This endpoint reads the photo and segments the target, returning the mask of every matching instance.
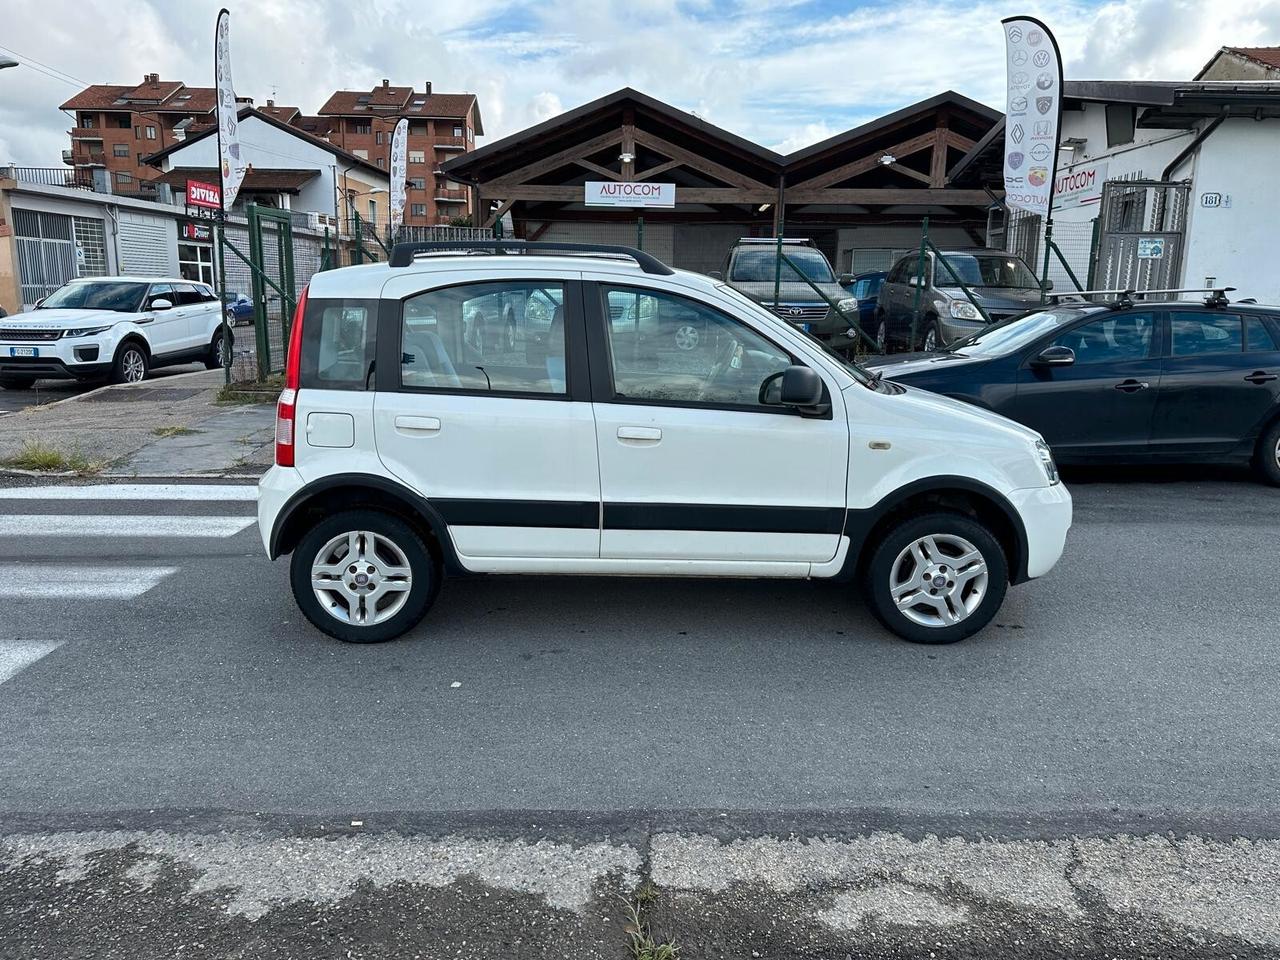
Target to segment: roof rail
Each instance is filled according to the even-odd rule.
[[[1229,305],[1228,293],[1236,291],[1234,287],[1208,287],[1204,288],[1170,288],[1143,290],[1121,289],[1070,291],[1049,294],[1049,299],[1058,302],[1073,298],[1084,299],[1091,296],[1110,296],[1116,298],[1107,305],[1117,308],[1132,306],[1135,299],[1144,299],[1153,295],[1173,295],[1189,293],[1201,293],[1208,294],[1204,301],[1207,306],[1219,307]]]
[[[807,237],[784,237],[780,238],[774,237],[742,237],[736,242],[739,244],[766,244],[775,245],[781,242],[785,244],[813,244],[812,239]]]
[[[627,258],[634,260],[646,274],[671,275],[674,270],[653,256],[635,248],[624,246],[581,243],[513,240],[464,240],[397,243],[392,249],[388,262],[391,268],[411,266],[418,254],[464,253],[470,255],[538,254],[545,252],[566,252],[575,254]]]

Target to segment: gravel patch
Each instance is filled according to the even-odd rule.
[[[964,922],[969,916],[969,909],[963,905],[949,905],[930,892],[899,883],[891,883],[867,890],[846,891],[837,895],[831,907],[818,913],[818,920],[833,929],[850,931],[857,930],[869,922],[877,922],[911,927],[922,926],[949,926]]]

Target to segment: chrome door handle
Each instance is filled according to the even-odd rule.
[[[417,416],[400,415],[395,417],[394,425],[397,432],[410,435],[427,435],[437,433],[441,430],[441,422],[438,418]]]
[[[1115,385],[1115,389],[1125,392],[1130,393],[1150,388],[1149,382],[1129,379]]]
[[[1256,384],[1260,384],[1277,380],[1277,375],[1269,374],[1265,371],[1260,370],[1244,377],[1246,381]]]
[[[620,426],[617,431],[617,439],[624,440],[647,442],[657,442],[661,440],[662,434],[661,430],[657,428],[628,426]]]

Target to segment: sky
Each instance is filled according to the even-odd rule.
[[[383,78],[419,89],[429,79],[437,92],[475,92],[479,98],[488,142],[628,85],[780,152],[790,152],[948,88],[1000,108],[1004,79],[1002,17],[1030,13],[1046,22],[1059,39],[1067,79],[1189,79],[1220,46],[1280,46],[1280,0],[934,0],[429,0],[225,0],[232,14],[233,73],[237,94],[316,111],[334,89],[369,89]],[[213,29],[219,4],[200,0],[0,0],[0,56],[14,55],[23,65],[0,71],[0,163],[58,167],[71,123],[57,107],[87,83],[137,84],[148,71],[195,86],[213,86]]]

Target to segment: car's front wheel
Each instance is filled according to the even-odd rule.
[[[1008,561],[996,537],[982,524],[961,514],[935,513],[907,520],[888,531],[866,564],[864,590],[873,611],[886,627],[904,639],[917,643],[944,644],[967,638],[990,622],[1002,603],[1008,586]]]
[[[138,383],[145,379],[149,368],[149,362],[146,350],[138,342],[128,341],[117,350],[112,369],[111,380],[114,384],[133,383]]]
[[[368,643],[392,640],[417,625],[434,601],[441,580],[438,568],[423,538],[405,521],[380,511],[363,509],[345,512],[326,518],[304,535],[291,556],[291,584],[296,601],[307,619],[320,630],[346,642]]]
[[[882,315],[876,329],[875,341],[877,352],[882,355],[888,353],[888,342],[887,321]]]
[[[932,352],[938,350],[943,344],[943,337],[940,328],[940,324],[937,318],[928,318],[926,321],[926,328],[923,335],[922,344],[922,349],[927,352]]]

